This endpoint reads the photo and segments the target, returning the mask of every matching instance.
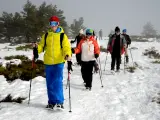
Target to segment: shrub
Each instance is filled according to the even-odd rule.
[[[16,47],[17,52],[18,51],[21,50],[25,50],[25,51],[33,49],[32,45],[23,45],[25,46],[20,46]]]
[[[156,60],[154,61],[151,62],[155,64],[160,64],[160,60]]]
[[[0,67],[0,75],[4,75],[4,76],[8,82],[11,82],[15,80],[16,79],[26,80],[27,81],[33,79],[34,77],[41,76],[45,77],[44,69],[44,65],[43,61],[39,60],[37,60],[35,64],[36,64],[34,69],[33,67],[32,69],[32,61],[27,58],[26,56],[22,56],[18,57],[17,56],[13,56],[6,59],[12,59],[17,58],[15,59],[19,58],[23,60],[22,61],[21,64],[17,65],[10,63],[9,62],[6,66],[6,68]]]
[[[18,59],[19,59],[23,61],[24,60],[29,60],[29,58],[24,55],[17,55],[15,56],[7,56],[3,59],[7,60]]]
[[[0,102],[11,102],[22,103],[24,99],[25,100],[27,98],[21,97],[20,97],[13,99],[10,93],[9,95],[8,95],[2,100]]]
[[[143,55],[148,56],[150,57],[148,58],[160,59],[160,55],[156,49],[154,48],[156,47],[153,47],[149,49],[145,49],[145,53],[144,51]]]
[[[4,67],[0,66],[0,75],[3,75],[6,69]]]
[[[126,68],[128,72],[133,73],[135,72],[136,68],[135,66],[131,66]]]

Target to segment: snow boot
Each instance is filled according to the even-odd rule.
[[[45,107],[48,109],[49,107],[49,109],[53,109],[54,108],[56,104],[49,104]]]
[[[63,104],[57,104],[57,108],[59,108],[64,109],[64,108]]]

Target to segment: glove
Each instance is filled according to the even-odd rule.
[[[73,47],[71,50],[74,55],[75,51]]]
[[[68,65],[67,70],[68,68],[69,73],[71,71],[73,71],[72,66],[72,62],[71,61],[67,61]]]
[[[95,54],[95,55],[96,60],[99,56],[99,54]]]
[[[70,61],[71,61],[71,57],[68,56],[70,55],[66,55],[65,58],[65,60]]]
[[[33,53],[34,57],[33,60],[36,61],[38,59],[39,55],[38,56],[38,51],[37,47],[34,47],[33,49]]]

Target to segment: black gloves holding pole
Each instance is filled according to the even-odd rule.
[[[33,60],[36,61],[38,59],[39,55],[38,54],[38,50],[36,46],[34,47],[33,48],[33,57],[34,55]]]
[[[67,60],[68,67],[67,65],[68,72],[73,71],[72,66],[72,62],[73,61],[69,60],[69,55],[66,55],[65,58],[65,60]]]

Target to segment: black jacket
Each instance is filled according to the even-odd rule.
[[[130,45],[131,44],[131,40],[129,35],[125,34],[122,34],[125,38],[127,45]]]
[[[77,45],[76,45],[77,47],[80,42],[82,38],[82,34],[81,36],[79,35],[77,36],[76,37],[74,41],[71,41],[71,43],[73,43],[77,41]]]

